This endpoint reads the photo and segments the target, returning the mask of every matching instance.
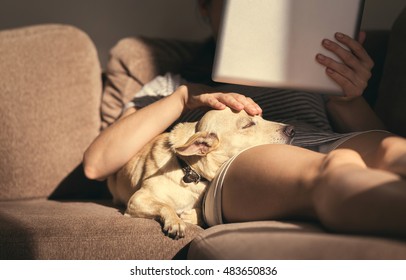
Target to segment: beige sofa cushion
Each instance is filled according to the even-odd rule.
[[[0,202],[0,259],[108,259],[112,260],[127,259],[161,259],[184,258],[188,243],[203,229],[194,225],[187,225],[185,238],[175,240],[165,235],[160,224],[152,219],[130,218],[123,215],[121,210],[115,208],[110,201],[56,201],[41,199],[36,200],[4,202]]]
[[[87,35],[74,27],[59,25],[40,25],[0,32],[0,128],[0,200],[7,200],[48,197],[66,177],[73,170],[81,163],[83,152],[98,133],[100,126],[101,71],[95,47]]]
[[[315,260],[324,259],[334,260],[343,259],[351,260],[358,259],[406,259],[406,241],[379,237],[337,234],[327,233],[317,224],[290,221],[286,222],[270,221],[253,222],[230,224],[215,226],[204,231],[192,241],[188,254],[188,259],[265,259],[294,260],[311,259]]]

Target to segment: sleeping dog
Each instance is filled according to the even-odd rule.
[[[151,218],[161,221],[164,231],[173,238],[180,238],[185,236],[186,222],[194,224],[203,225],[201,214],[201,202],[207,186],[223,163],[239,152],[249,147],[258,145],[275,143],[286,144],[291,142],[294,133],[293,126],[267,121],[259,116],[250,116],[245,111],[235,112],[228,108],[223,110],[210,110],[198,122],[177,124],[169,133],[164,133],[158,136],[148,144],[138,153],[121,169],[116,173],[108,178],[108,186],[115,202],[127,205],[125,214],[132,217]]]

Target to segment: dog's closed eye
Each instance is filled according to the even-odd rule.
[[[250,120],[249,122],[244,124],[242,127],[242,129],[246,129],[256,125],[256,123],[254,121]]]

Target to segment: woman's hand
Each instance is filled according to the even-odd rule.
[[[372,60],[362,45],[365,40],[366,35],[365,32],[360,32],[359,37],[357,41],[346,35],[341,33],[336,33],[335,37],[337,41],[349,48],[346,49],[335,42],[327,39],[323,40],[322,44],[325,48],[338,56],[343,62],[338,62],[331,58],[321,54],[318,54],[316,58],[319,63],[325,66],[327,75],[333,79],[343,90],[344,97],[331,97],[331,100],[342,101],[349,101],[362,95],[371,76],[371,70],[374,64]]]
[[[241,94],[235,93],[226,93],[218,92],[214,89],[208,86],[197,84],[188,84],[186,85],[182,85],[178,90],[182,95],[183,101],[185,105],[185,110],[191,110],[195,109],[199,107],[210,107],[218,110],[222,110],[228,107],[237,111],[245,110],[248,114],[253,115],[258,115],[262,113],[262,109],[252,99]]]
[[[317,61],[326,67],[326,73],[343,89],[343,96],[330,96],[326,106],[332,124],[337,131],[342,132],[346,132],[361,131],[375,129],[384,129],[384,125],[376,115],[362,96],[363,93],[371,76],[371,70],[374,64],[372,60],[362,45],[366,36],[365,32],[361,32],[357,41],[348,36],[341,33],[336,33],[335,36],[338,42],[347,47],[347,49],[339,44],[326,39],[323,42],[323,46],[328,50],[337,55],[343,62],[338,62],[331,58],[320,54],[317,55]]]

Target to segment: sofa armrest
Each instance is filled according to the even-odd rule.
[[[0,201],[9,200],[47,197],[54,192],[56,187],[81,163],[84,150],[99,132],[100,128],[101,71],[96,50],[88,36],[74,27],[63,25],[41,25],[2,31],[0,33],[0,56],[2,61],[0,65],[0,128]]]

